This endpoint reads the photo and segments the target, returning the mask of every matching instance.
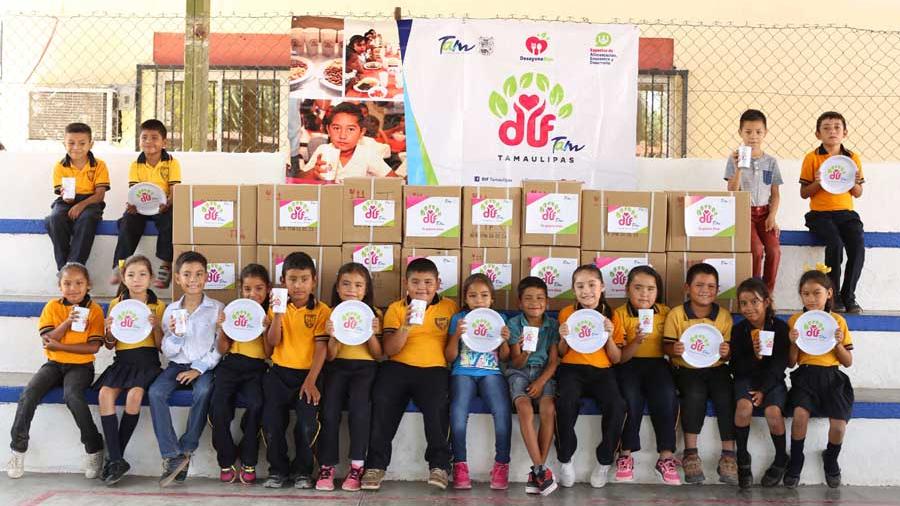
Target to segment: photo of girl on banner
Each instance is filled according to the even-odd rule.
[[[291,160],[285,179],[290,183],[333,182],[341,183],[346,177],[406,177],[406,147],[404,111],[402,102],[306,100],[290,100],[289,135],[291,147]]]
[[[392,20],[376,21],[368,20],[348,19],[345,23],[345,31],[349,37],[345,52],[345,72],[344,92],[346,97],[376,99],[403,100],[403,82],[399,33],[396,22]]]

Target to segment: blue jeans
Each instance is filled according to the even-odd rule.
[[[212,369],[207,371],[197,378],[188,386],[192,391],[192,402],[189,413],[187,428],[179,440],[173,427],[168,401],[170,394],[181,386],[176,380],[176,376],[182,372],[190,370],[190,365],[170,362],[167,368],[158,376],[149,389],[149,399],[153,426],[162,458],[172,458],[180,455],[194,452],[199,445],[199,439],[206,424],[214,377]]]
[[[466,462],[466,435],[470,404],[476,393],[490,410],[493,417],[495,433],[495,462],[506,464],[510,462],[511,428],[511,407],[507,382],[503,375],[499,374],[483,376],[452,375],[450,381],[451,391],[450,418],[452,441],[452,450],[454,462]]]

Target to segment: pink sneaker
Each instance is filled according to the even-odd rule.
[[[334,491],[334,466],[321,466],[318,479],[315,488],[320,491]]]
[[[237,480],[237,475],[236,468],[233,466],[226,468],[220,468],[220,481],[223,483],[233,483]]]
[[[677,460],[671,457],[670,458],[660,459],[656,462],[655,469],[657,475],[663,484],[667,485],[678,486],[682,484],[681,479],[677,470]]]
[[[492,469],[491,474],[490,488],[496,490],[504,490],[508,489],[509,483],[509,464],[506,464],[495,462]]]
[[[468,467],[466,462],[458,462],[453,464],[453,478],[454,488],[460,490],[472,488]]]
[[[365,471],[362,466],[354,466],[352,464],[347,476],[342,483],[342,490],[347,491],[359,491],[361,488],[361,478]]]
[[[630,454],[626,456],[620,456],[616,461],[616,467],[615,482],[630,482],[634,481],[634,474],[633,472],[634,462],[633,458]]]
[[[245,484],[251,484],[255,483],[256,479],[256,472],[254,466],[242,466],[239,477],[241,482]]]

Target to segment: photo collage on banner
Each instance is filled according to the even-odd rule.
[[[345,178],[366,176],[407,178],[404,102],[404,79],[401,62],[400,43],[396,20],[383,20],[298,16],[291,19],[291,61],[288,130],[291,151],[285,181],[299,183],[341,181]]]

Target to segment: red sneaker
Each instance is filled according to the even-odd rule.
[[[633,472],[634,462],[633,458],[630,454],[626,456],[620,456],[616,461],[616,467],[615,482],[630,482],[634,481],[634,474]]]
[[[460,490],[472,488],[468,467],[466,462],[458,462],[453,465],[453,478],[454,488]]]
[[[334,491],[334,466],[321,466],[318,479],[315,486],[316,490],[323,491]]]
[[[231,466],[227,468],[221,468],[220,473],[220,481],[223,483],[234,483],[237,478],[237,472],[235,466]]]
[[[490,488],[496,490],[504,490],[508,489],[509,483],[509,464],[506,464],[495,462],[492,469],[491,474]]]
[[[359,491],[361,488],[361,478],[365,471],[362,466],[355,466],[351,465],[350,471],[342,484],[342,490],[347,491]]]
[[[239,477],[241,482],[244,484],[251,484],[255,483],[256,479],[256,474],[255,467],[251,466],[242,466]]]

